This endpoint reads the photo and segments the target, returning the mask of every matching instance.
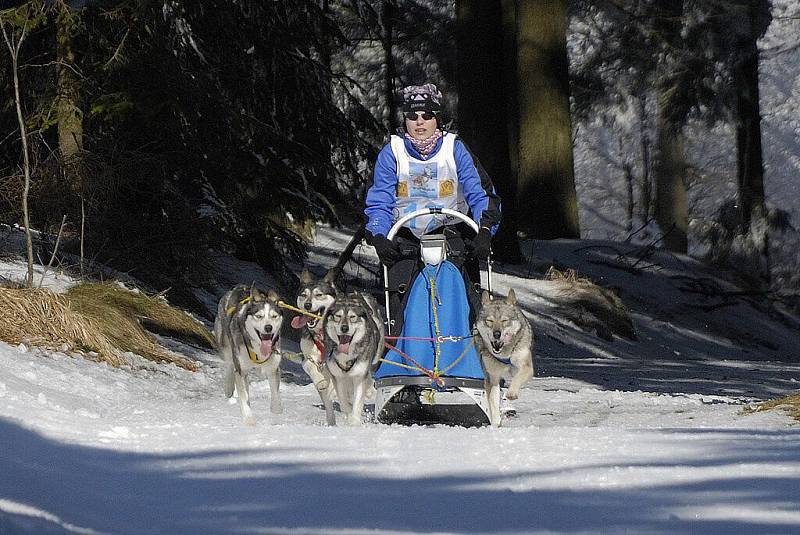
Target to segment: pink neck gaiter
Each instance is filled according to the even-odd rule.
[[[409,140],[421,156],[423,160],[427,159],[436,146],[437,142],[441,138],[443,134],[441,130],[437,128],[431,136],[423,140],[419,140],[413,137],[407,132],[403,136]]]

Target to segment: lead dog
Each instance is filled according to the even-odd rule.
[[[231,399],[235,388],[242,417],[245,425],[255,425],[255,418],[250,407],[249,394],[248,374],[253,371],[270,382],[270,411],[275,414],[282,413],[282,405],[279,391],[280,383],[280,368],[281,356],[279,335],[283,320],[283,311],[278,305],[279,298],[275,292],[270,289],[266,294],[253,287],[238,285],[223,296],[219,302],[214,327],[214,334],[218,350],[223,361],[224,371],[223,385],[225,395]]]
[[[383,353],[384,325],[376,300],[367,294],[353,293],[339,298],[329,308],[325,317],[324,331],[326,346],[333,348],[331,356],[327,361],[327,367],[332,377],[336,392],[342,411],[349,414],[347,422],[351,425],[361,425],[365,396],[372,384],[371,372]]]
[[[332,377],[325,363],[328,351],[325,345],[323,330],[323,319],[329,308],[334,302],[337,294],[337,290],[333,283],[333,276],[330,272],[320,280],[315,280],[307,270],[303,270],[300,279],[301,285],[296,300],[297,307],[310,313],[323,317],[318,319],[311,316],[299,315],[292,319],[291,326],[296,329],[301,329],[300,347],[304,357],[302,366],[316,387],[325,408],[327,425],[335,425],[335,418],[333,406],[334,387]]]
[[[485,389],[489,406],[489,416],[491,425],[496,427],[500,425],[500,379],[510,380],[510,386],[506,394],[507,399],[513,400],[518,398],[521,386],[534,376],[533,357],[533,332],[530,324],[517,304],[515,293],[512,288],[505,300],[493,300],[488,292],[482,293],[482,306],[475,323],[479,335],[475,339],[475,344],[480,355],[485,374]]]

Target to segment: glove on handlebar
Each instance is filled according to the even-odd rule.
[[[388,267],[392,265],[402,258],[402,254],[397,244],[389,240],[384,235],[373,235],[367,231],[367,242],[375,248],[381,262]]]
[[[492,238],[489,228],[481,227],[477,235],[472,240],[469,247],[473,255],[474,256],[481,259],[485,259],[489,256],[491,249],[491,242]]]

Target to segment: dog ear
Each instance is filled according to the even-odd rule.
[[[250,290],[250,296],[251,300],[260,300],[264,297],[261,291],[259,291],[255,284],[255,282],[254,281],[251,285]]]
[[[322,280],[327,283],[332,284],[333,284],[336,278],[336,273],[335,275],[334,270],[329,270],[325,275]]]
[[[509,290],[509,292],[506,301],[509,304],[514,305],[518,302],[517,301],[513,288]]]
[[[482,295],[481,300],[482,305],[487,305],[492,301],[490,293],[488,291],[484,291]]]
[[[358,301],[361,306],[367,311],[371,310],[370,309],[369,302],[368,304],[367,300],[363,294],[358,293],[357,296]]]
[[[307,268],[304,268],[300,276],[300,282],[303,284],[307,284],[311,283],[313,279],[310,273]]]
[[[269,301],[276,302],[280,300],[280,298],[277,293],[273,290],[269,289],[267,293],[267,297]]]

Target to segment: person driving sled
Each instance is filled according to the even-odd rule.
[[[406,293],[420,267],[419,239],[422,235],[436,231],[445,235],[448,243],[448,259],[462,271],[469,294],[471,324],[479,301],[479,295],[474,283],[481,284],[477,258],[487,258],[490,251],[491,240],[500,222],[500,202],[490,178],[456,134],[445,130],[441,119],[442,95],[435,85],[429,84],[405,87],[399,94],[404,124],[378,154],[373,174],[373,181],[366,195],[366,241],[375,248],[382,263],[387,266],[391,313],[395,323],[391,328],[392,334],[401,332]],[[450,208],[471,217],[481,228],[477,234],[463,222],[454,221],[441,214],[421,217],[409,221],[391,241],[386,238],[392,225],[404,215],[427,207]]]

